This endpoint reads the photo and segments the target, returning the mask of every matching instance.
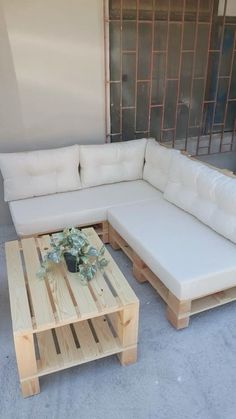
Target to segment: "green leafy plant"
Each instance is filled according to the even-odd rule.
[[[76,272],[79,274],[80,278],[86,281],[90,281],[94,276],[98,270],[102,270],[108,263],[104,256],[105,251],[105,247],[104,245],[98,250],[90,244],[86,235],[80,230],[76,228],[67,228],[62,232],[53,234],[51,238],[51,247],[44,257],[39,270],[37,274],[39,278],[45,278],[46,275],[53,263],[58,264],[66,261],[68,269],[72,272]]]

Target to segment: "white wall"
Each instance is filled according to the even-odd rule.
[[[227,0],[226,12],[226,16],[236,16],[236,0]],[[219,0],[219,2],[218,15],[221,16],[224,14],[225,0]]]
[[[103,17],[102,0],[0,0],[0,152],[28,150],[32,149],[49,148],[76,143],[93,143],[105,141],[104,76]],[[11,221],[7,207],[3,202],[2,181],[0,187],[0,224]]]

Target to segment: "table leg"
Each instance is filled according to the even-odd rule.
[[[137,346],[138,332],[139,310],[139,304],[135,303],[125,307],[123,310],[117,313],[116,332],[124,349],[124,351],[117,355],[122,365],[127,365],[136,362],[137,358]]]
[[[33,334],[28,334],[26,335],[14,335],[14,340],[15,346],[16,356],[21,387],[23,397],[26,397],[34,395],[40,392],[39,379],[36,377],[37,373],[37,363],[35,353],[34,341]]]

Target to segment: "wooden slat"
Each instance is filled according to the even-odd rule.
[[[112,294],[101,272],[97,272],[94,278],[90,281],[89,286],[93,291],[93,292],[101,310],[102,311],[107,310],[111,310],[119,307],[119,304]]]
[[[40,280],[36,274],[39,268],[40,264],[36,247],[35,238],[30,238],[28,239],[22,239],[22,246],[25,262],[26,271],[29,285],[35,318],[38,329],[48,327],[53,327],[55,324],[55,320],[47,289],[46,285],[45,280]]]
[[[137,302],[138,300],[134,292],[124,277],[122,273],[111,257],[110,258],[109,264],[106,268],[105,273],[108,279],[118,296],[123,306]],[[107,254],[105,253],[106,258],[108,258],[108,251]]]
[[[126,245],[122,247],[121,246],[122,250],[131,261],[133,261],[133,250],[128,246]],[[118,243],[119,245],[119,242]]]
[[[115,348],[119,349],[116,340],[113,335],[110,329],[107,321],[105,317],[101,316],[102,317],[98,317],[91,320],[97,336],[98,337],[102,352],[107,353],[114,351]]]
[[[40,359],[38,362],[38,369],[41,370],[49,370],[53,369],[53,370],[58,367],[58,356],[56,350],[56,349],[51,330],[50,330],[42,332],[38,333],[37,332],[37,337],[38,345],[39,349]]]
[[[11,308],[11,312],[13,328],[13,333],[25,333],[32,332],[32,323],[29,305],[25,283],[23,270],[22,266],[18,241],[14,241],[5,243],[6,258],[8,278],[10,300]]]
[[[62,271],[61,266],[54,264],[54,265],[47,275],[50,288],[59,321],[65,321],[69,318],[72,322],[78,318],[76,310],[74,305]],[[40,250],[43,257],[48,251],[44,249],[50,248],[50,236],[44,236],[38,240],[38,244],[39,242]]]
[[[82,319],[83,318],[89,318],[98,314],[98,308],[90,291],[88,286],[86,285],[81,284],[79,277],[78,279],[78,274],[74,274],[69,272],[65,268],[65,275],[66,275],[73,294],[78,307],[79,313]]]
[[[210,295],[192,301],[191,311],[190,315],[193,315],[206,310],[231,302],[236,300],[236,287],[235,287]]]
[[[38,343],[41,361],[38,361],[38,371],[37,376],[41,376],[67,368],[111,355],[120,353],[122,348],[118,341],[114,338],[109,329],[107,332],[102,319],[101,322],[102,329],[99,333],[97,319],[94,319],[95,327],[97,336],[99,336],[99,341],[98,345],[95,341],[87,321],[83,321],[75,323],[73,325],[79,341],[81,348],[77,348],[74,341],[72,333],[69,326],[65,326],[56,328],[55,331],[62,354],[56,354],[53,346],[52,336],[49,331],[37,333]],[[52,357],[55,353],[55,358]],[[47,349],[48,346],[51,349]]]
[[[74,323],[74,328],[78,338],[80,345],[84,358],[90,360],[91,358],[95,358],[100,355],[99,354],[99,349],[97,344],[94,339],[94,337],[87,321],[84,321],[80,322]]]
[[[118,296],[120,300],[123,305],[130,304],[138,302],[138,300],[134,292],[130,286],[127,281],[110,254],[106,249],[104,254],[105,258],[109,261],[108,265],[105,267],[104,271],[111,284]],[[99,248],[103,245],[101,241],[92,228],[89,229],[82,229],[86,234],[93,245]]]
[[[119,246],[126,255],[132,262],[133,260],[133,250],[131,248],[121,236],[113,229],[115,240]]]
[[[168,297],[168,290],[165,286],[155,274],[148,268],[144,268],[142,271],[143,276],[148,280],[153,287],[158,293],[165,302],[167,301]]]
[[[60,357],[61,361],[60,361],[64,366],[65,367],[69,366],[76,361],[79,363],[83,361],[84,359],[82,351],[80,348],[77,348],[71,331],[70,326],[66,325],[68,326],[64,326],[56,328],[55,330],[58,341],[58,342],[60,349]]]

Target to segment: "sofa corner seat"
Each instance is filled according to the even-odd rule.
[[[201,163],[189,159],[178,151],[164,147],[151,138],[122,143],[71,147],[46,151],[0,154],[0,166],[4,180],[5,201],[8,201],[13,221],[18,235],[22,237],[47,233],[60,230],[66,227],[90,225],[101,223],[104,227],[103,234],[104,241],[108,240],[116,248],[121,247],[133,262],[133,273],[139,281],[148,280],[166,302],[168,318],[177,329],[188,325],[190,315],[236,299],[236,179],[229,179],[213,169],[208,169]]]

